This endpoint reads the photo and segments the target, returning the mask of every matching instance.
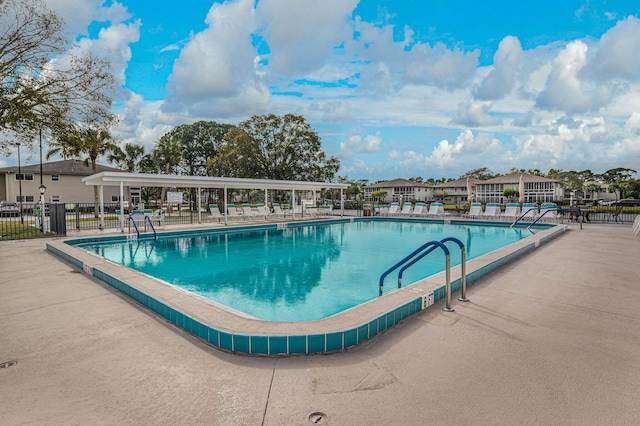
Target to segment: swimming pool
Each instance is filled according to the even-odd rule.
[[[178,327],[217,348],[232,353],[271,356],[323,353],[342,351],[365,342],[437,302],[445,297],[445,274],[440,272],[414,284],[405,286],[328,317],[316,320],[292,322],[260,320],[179,288],[85,250],[77,245],[125,242],[133,235],[111,236],[47,240],[46,246],[48,251],[83,271],[87,275],[104,283]],[[500,267],[561,235],[569,228],[565,225],[538,226],[538,231],[527,237],[469,260],[466,272],[467,283],[471,284]],[[214,229],[198,229],[183,231],[169,231],[159,234],[158,240],[189,238],[199,236],[228,238],[232,234],[268,230],[271,238],[286,227],[285,233],[309,232],[318,222],[309,222],[253,224],[231,227],[221,225]],[[444,225],[474,225],[475,221],[444,220],[414,220],[439,225],[433,229],[444,229]],[[152,246],[142,245],[124,245],[124,250],[137,250],[146,257],[153,258],[155,251]],[[451,273],[451,288],[455,293],[461,286],[460,267],[454,267]],[[368,244],[386,252],[393,253],[379,236]],[[323,225],[353,222],[369,222],[368,217],[348,220],[323,220]],[[340,241],[343,233],[332,231],[323,241]],[[325,256],[325,265],[333,264],[333,254]],[[390,289],[397,287],[394,281],[388,280],[386,286]],[[411,235],[420,233],[409,231],[402,234],[403,240]],[[300,260],[292,260],[291,267],[301,266]],[[154,237],[147,234],[142,236],[142,243]],[[185,243],[177,244],[181,251],[186,249]],[[496,230],[487,228],[482,232],[491,233]],[[475,239],[469,248],[474,251]],[[411,222],[397,219],[391,222]],[[455,248],[450,251],[456,256]],[[377,289],[377,282],[371,286]]]
[[[379,296],[378,280],[383,272],[424,243],[453,236],[465,244],[469,260],[529,236],[535,231],[494,224],[477,225],[449,224],[410,220],[363,220],[338,223],[315,223],[303,226],[290,226],[285,229],[247,229],[230,232],[152,240],[78,244],[82,248],[112,261],[157,278],[254,318],[270,321],[306,321],[324,318],[353,307]],[[406,271],[403,281],[406,285],[442,271],[445,266],[444,252],[437,250]],[[454,244],[451,248],[451,266],[460,264],[460,250]],[[387,293],[398,287],[390,276],[384,288]]]

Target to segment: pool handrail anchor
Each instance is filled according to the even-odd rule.
[[[461,294],[458,300],[463,302],[467,302],[470,300],[466,296],[466,249],[463,243],[459,239],[452,237],[447,237],[440,241],[443,243],[450,241],[457,243],[461,250]]]
[[[459,239],[452,237],[448,237],[441,240],[440,239],[440,243],[444,244],[447,242],[452,241],[456,243],[460,247],[461,251],[461,296],[458,300],[465,302],[470,301],[466,297],[466,249],[463,243]],[[401,288],[402,283],[402,279],[404,271],[437,248],[439,246],[435,245],[428,250],[424,252],[400,269],[398,275],[398,288]]]

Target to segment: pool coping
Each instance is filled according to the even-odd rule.
[[[444,271],[327,318],[303,322],[271,322],[240,315],[215,303],[76,247],[69,244],[94,241],[122,241],[128,239],[127,234],[107,237],[85,238],[70,238],[46,243],[47,250],[80,269],[124,294],[139,304],[161,316],[175,325],[217,348],[231,353],[267,356],[281,356],[336,352],[348,349],[366,341],[446,297]],[[567,225],[554,224],[549,228],[467,262],[467,284],[471,284],[492,271],[562,234],[568,229]],[[351,218],[308,222],[290,222],[162,232],[158,236],[165,237],[231,232],[242,230],[273,229],[367,220],[413,220],[408,218]],[[510,226],[502,222],[483,222],[448,219],[440,220],[419,219],[429,223],[476,224]],[[461,285],[460,266],[451,267],[451,292],[459,291]],[[141,238],[153,238],[147,234]]]

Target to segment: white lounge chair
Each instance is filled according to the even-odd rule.
[[[433,202],[432,204],[431,202],[427,216],[437,217],[435,216],[444,216],[445,213],[444,210],[443,204],[438,202]]]
[[[517,219],[520,215],[520,207],[518,203],[508,203],[506,206],[505,211],[501,214],[501,218],[513,220]]]
[[[539,214],[543,221],[544,220],[555,220],[559,217],[557,204],[552,203],[543,203],[541,206]]]
[[[487,203],[485,207],[485,209],[482,215],[483,218],[491,219],[491,220],[495,219],[499,216],[500,212],[500,208],[499,204],[495,203]]]
[[[304,209],[304,216],[314,217],[318,216],[318,207],[314,205],[306,205]]]
[[[637,215],[635,219],[632,226],[632,230],[633,234],[637,237],[640,233],[640,215]]]
[[[320,209],[319,213],[324,216],[329,216],[332,214],[333,210],[333,206],[329,205],[325,205]]]
[[[246,203],[242,203],[242,213],[244,217],[248,219],[257,218],[260,216],[257,211],[253,210],[250,205],[250,204]]]
[[[273,214],[270,209],[266,205],[262,203],[258,203],[257,205],[256,203],[256,210],[258,215],[265,218],[266,219],[271,216],[274,216],[274,212]]]
[[[286,217],[287,213],[282,208],[279,203],[272,203],[273,213],[276,216]]]
[[[475,218],[481,217],[482,215],[482,204],[480,203],[472,203],[469,210],[468,217]]]
[[[413,205],[410,203],[404,203],[402,209],[399,213],[400,214],[405,216],[409,216],[412,214],[413,210]]]
[[[233,220],[234,219],[244,219],[244,216],[241,210],[238,210],[234,204],[227,204],[227,217]]]
[[[427,207],[425,203],[421,202],[417,202],[414,207],[412,215],[415,216],[425,216],[427,213]]]
[[[219,222],[223,220],[224,218],[219,209],[217,204],[210,204],[209,207],[210,215],[207,216],[208,219],[213,220],[215,219]]]
[[[154,225],[155,226],[159,226],[164,229],[165,225],[166,225],[165,220],[166,213],[164,209],[156,209],[149,217]]]
[[[387,214],[388,215],[394,215],[398,214],[399,210],[399,203],[392,203],[389,207]]]

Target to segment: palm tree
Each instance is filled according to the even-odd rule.
[[[108,157],[108,161],[116,164],[120,167],[126,167],[129,173],[133,173],[142,159],[144,155],[144,146],[134,144],[130,143],[126,143],[123,149],[118,146],[114,149]],[[133,206],[130,185],[127,188],[127,199],[132,207]]]
[[[161,137],[153,153],[156,158],[164,164],[164,174],[170,174],[174,167],[178,164],[182,157],[183,146],[178,139],[172,138],[170,132]],[[161,199],[164,200],[166,195],[166,188],[162,189]]]
[[[113,138],[109,131],[107,123],[101,126],[90,124],[83,126],[75,124],[68,127],[64,133],[57,136],[56,141],[56,147],[48,153],[47,157],[56,153],[56,150],[63,150],[68,156],[79,158],[87,155],[84,161],[85,165],[90,164],[93,174],[97,174],[97,158],[102,155],[111,152],[117,148]],[[98,192],[98,187],[94,185],[94,217],[98,218],[99,203]]]

